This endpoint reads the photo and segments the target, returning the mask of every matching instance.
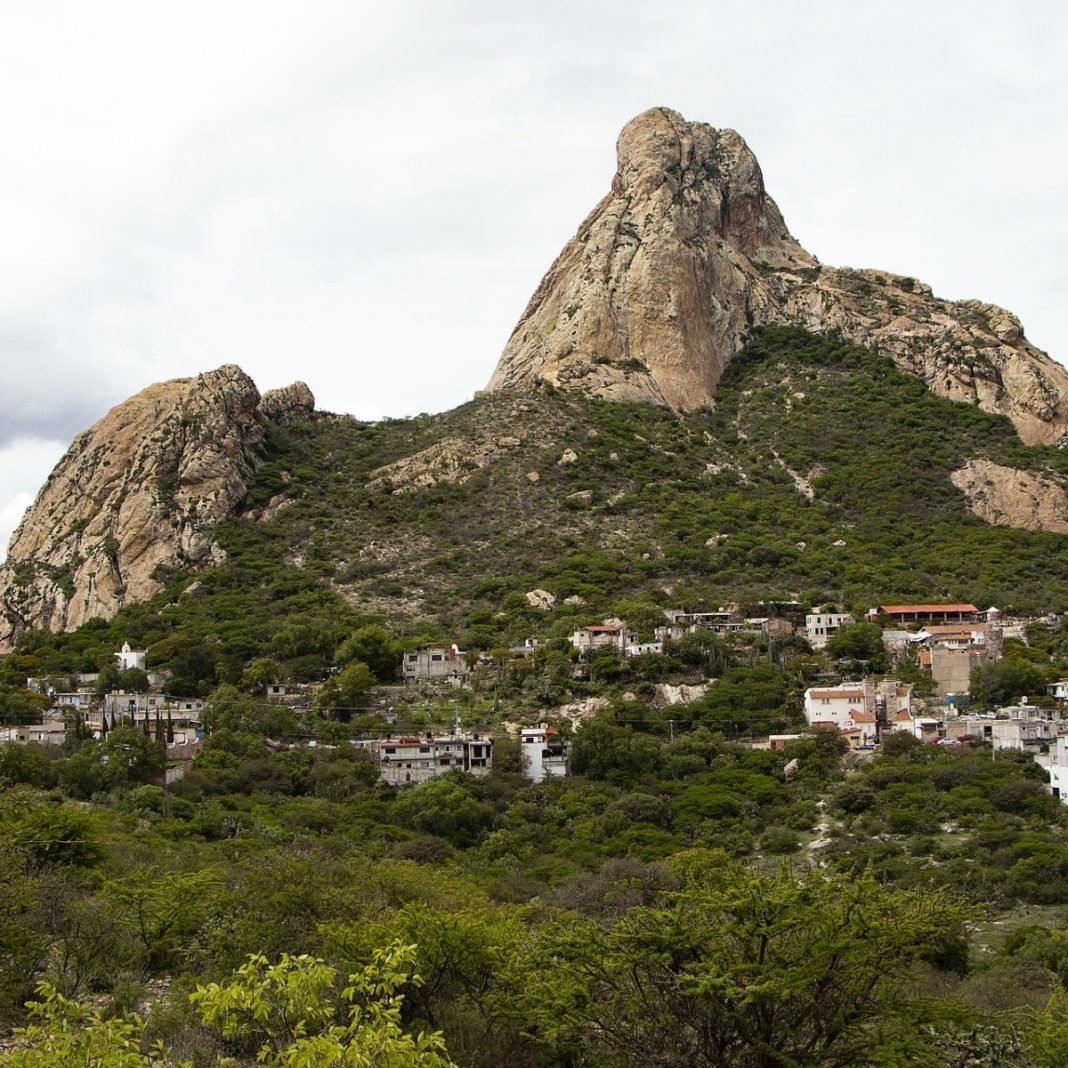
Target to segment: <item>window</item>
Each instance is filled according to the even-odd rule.
[[[414,663],[418,661],[418,654],[414,653],[408,655],[408,663]]]
[[[431,660],[436,662],[443,661],[443,654],[437,653],[431,655]]]

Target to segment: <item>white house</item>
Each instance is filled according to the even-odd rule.
[[[1056,682],[1047,684],[1046,689],[1047,694],[1059,701],[1068,701],[1068,679],[1061,679]]]
[[[807,639],[814,649],[820,649],[825,648],[829,641],[842,626],[854,623],[854,617],[847,613],[815,613],[806,615],[806,621],[805,626]]]
[[[811,726],[832,726],[842,732],[860,732],[860,744],[873,744],[877,739],[879,723],[890,727],[907,719],[912,730],[912,686],[892,679],[883,679],[877,683],[872,677],[859,682],[847,682],[831,687],[817,687],[806,690],[804,702],[805,718]]]
[[[1055,744],[1050,746],[1048,754],[1035,754],[1035,761],[1046,769],[1050,777],[1049,787],[1052,795],[1060,800],[1062,804],[1068,804],[1068,737],[1058,737]]]
[[[38,724],[7,727],[0,728],[0,744],[5,742],[23,745],[33,742],[43,745],[61,745],[65,739],[65,728],[63,723]]]
[[[539,783],[548,778],[567,776],[570,745],[561,738],[560,733],[556,728],[540,726],[529,728],[523,728],[520,737],[520,758],[524,775],[533,782]]]
[[[119,670],[139,669],[145,670],[147,650],[133,650],[128,642],[125,642],[120,651],[114,654],[118,662]]]
[[[380,739],[366,745],[379,768],[381,778],[386,782],[397,786],[424,782],[454,770],[462,770],[477,776],[489,775],[492,765],[492,739],[458,734],[446,736],[412,736]]]
[[[627,626],[625,622],[617,620],[606,620],[602,624],[586,626],[573,633],[571,641],[573,646],[583,652],[602,647],[616,648],[621,654],[630,645],[638,644],[638,635]]]
[[[845,683],[832,687],[809,688],[805,693],[805,717],[811,727],[833,727],[842,733],[859,728],[862,736],[861,744],[873,744],[876,739],[876,722],[874,714],[865,710],[865,691],[862,683]]]

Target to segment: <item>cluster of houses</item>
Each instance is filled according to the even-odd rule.
[[[167,746],[187,753],[202,737],[201,713],[205,703],[203,699],[168,695],[155,689],[166,684],[167,673],[145,671],[146,651],[132,649],[128,642],[114,654],[119,671],[137,669],[145,672],[150,689],[138,692],[118,690],[99,696],[95,693],[100,674],[80,673],[68,681],[76,688],[65,690],[56,686],[56,680],[44,677],[27,679],[27,690],[49,697],[50,706],[42,712],[40,723],[0,727],[0,741],[24,744],[31,741],[46,745],[61,745],[72,728],[87,737],[100,737],[121,724],[133,725],[166,740]]]
[[[1005,621],[997,607],[982,611],[972,604],[881,604],[862,618],[879,624],[885,650],[895,663],[905,659],[926,669],[934,681],[937,703],[914,699],[912,685],[899,679],[871,677],[810,687],[804,695],[804,716],[811,729],[836,729],[855,750],[871,748],[890,732],[905,731],[924,741],[946,744],[973,739],[987,740],[994,748],[1029,750],[1050,774],[1053,794],[1068,802],[1068,679],[1047,687],[1056,705],[1041,708],[1023,703],[978,715],[968,713],[965,699],[973,667],[1002,657],[1006,637],[1022,637],[1026,621]],[[150,690],[93,696],[98,675],[78,675],[70,692],[60,692],[45,679],[28,679],[29,689],[49,694],[52,704],[39,723],[0,728],[0,742],[61,744],[75,715],[79,733],[99,736],[120,723],[130,723],[164,738],[174,759],[191,756],[203,735],[201,716],[204,700],[158,693],[167,676],[149,674]],[[663,652],[664,642],[702,631],[720,637],[753,634],[776,640],[800,634],[817,650],[826,648],[836,633],[858,619],[841,609],[810,612],[794,601],[763,604],[764,615],[748,615],[736,604],[709,611],[666,610],[653,642],[643,641],[625,620],[611,619],[579,628],[570,636],[573,649],[580,655],[606,648],[625,658]],[[378,766],[382,781],[398,786],[423,782],[457,769],[482,777],[492,769],[493,743],[488,736],[461,733],[458,726],[452,733],[388,737],[356,742]],[[405,683],[444,683],[462,687],[479,661],[455,646],[421,648],[404,653],[400,672]],[[519,727],[521,770],[533,783],[568,774],[569,745],[554,727]],[[145,652],[126,645],[115,655],[119,670],[145,669]],[[304,699],[275,684],[266,697],[291,703]],[[776,735],[767,744],[780,748],[797,735]],[[512,654],[527,654],[539,644],[532,639]]]
[[[79,688],[65,691],[46,678],[28,678],[27,689],[50,697],[52,703],[36,724],[0,727],[0,743],[61,745],[72,728],[87,737],[100,737],[121,724],[136,726],[166,743],[169,764],[168,781],[179,776],[205,736],[202,721],[204,699],[173,696],[151,690],[143,692],[116,691],[98,697],[95,692],[99,674],[80,674],[72,680]],[[458,728],[448,735],[400,736],[353,743],[368,752],[378,767],[383,781],[396,785],[416,784],[457,769],[479,776],[488,775],[492,767],[493,739],[477,734],[464,734]],[[543,726],[520,729],[520,760],[523,773],[534,783],[567,774],[570,747],[555,727]],[[464,655],[455,646],[442,650],[423,649],[404,656],[404,676],[450,681],[459,677]],[[125,643],[115,657],[119,670],[145,669],[146,653]],[[293,705],[304,703],[307,695],[277,684],[269,686],[265,698]],[[148,674],[151,685],[165,685],[166,674]]]

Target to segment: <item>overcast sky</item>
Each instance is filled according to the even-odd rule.
[[[838,2],[542,2],[518,6],[470,0],[163,3],[0,0],[0,235],[0,548],[71,437],[148,383],[238,362],[263,390],[305,379],[323,408],[369,419],[448,409],[480,389],[542,272],[611,182],[618,128],[647,106],[670,105],[689,119],[737,129],[748,140],[793,234],[825,264],[880,267],[921,278],[946,298],[980,297],[1016,311],[1033,343],[1068,362],[1068,62],[1068,6],[1051,2]]]

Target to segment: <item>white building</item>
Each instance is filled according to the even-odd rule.
[[[583,652],[602,647],[616,648],[621,654],[630,645],[635,645],[638,641],[638,635],[623,622],[610,620],[598,625],[586,626],[573,633],[571,641],[573,646]]]
[[[628,658],[632,658],[648,654],[663,654],[663,642],[659,641],[653,642],[628,644],[625,648],[624,652]]]
[[[128,642],[124,642],[121,651],[114,654],[118,662],[119,670],[139,669],[145,671],[147,650],[133,650]]]
[[[33,742],[43,745],[61,745],[65,739],[65,728],[63,723],[48,723],[7,727],[0,728],[0,743],[10,743],[24,745]]]
[[[1046,692],[1057,700],[1068,702],[1068,679],[1062,679],[1057,682],[1046,684]]]
[[[1068,804],[1068,737],[1059,737],[1054,745],[1051,745],[1048,754],[1035,754],[1035,761],[1046,769],[1050,777],[1049,789],[1052,795],[1060,800],[1062,804]]]
[[[806,621],[805,626],[807,639],[814,649],[820,649],[825,648],[829,641],[838,631],[842,626],[854,623],[854,617],[847,613],[815,613],[806,615]]]
[[[524,775],[533,782],[539,783],[548,778],[567,776],[570,751],[570,745],[562,739],[557,728],[540,726],[532,728],[523,728],[520,737],[520,758]]]
[[[477,776],[489,775],[492,765],[492,739],[477,735],[462,735],[385,738],[369,743],[366,747],[379,767],[381,779],[396,786],[421,783],[454,770],[462,770]]]
[[[877,683],[872,677],[859,682],[847,682],[831,687],[817,687],[806,690],[804,701],[805,718],[814,727],[833,727],[842,732],[859,732],[861,745],[876,743],[880,723],[890,727],[908,720],[908,729],[912,729],[912,686],[895,680],[885,679]]]
[[[663,612],[669,622],[667,626],[656,628],[655,635],[658,640],[670,639],[677,640],[684,634],[699,631],[708,631],[720,637],[740,632],[745,626],[736,613],[723,607],[714,612],[689,612],[679,609],[668,609]]]
[[[862,735],[861,744],[873,744],[876,739],[876,723],[874,715],[865,711],[865,691],[862,683],[846,683],[833,687],[811,688],[805,692],[805,717],[811,727],[832,727],[843,733],[859,728]]]

